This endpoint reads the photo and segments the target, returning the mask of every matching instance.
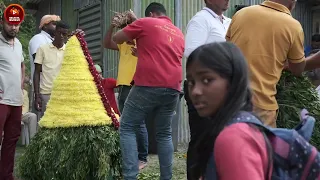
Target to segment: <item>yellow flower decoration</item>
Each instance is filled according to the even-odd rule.
[[[64,58],[60,72],[54,82],[50,99],[47,105],[47,108],[44,115],[39,123],[41,127],[50,128],[56,128],[60,127],[64,128],[86,126],[96,126],[111,125],[112,123],[111,117],[108,116],[91,73],[88,67],[88,63],[84,55],[79,41],[75,35],[68,40],[64,54]],[[118,115],[115,116],[119,119]]]

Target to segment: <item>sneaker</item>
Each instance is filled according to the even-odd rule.
[[[141,161],[139,161],[139,170],[140,170],[144,169],[147,165],[147,162]]]

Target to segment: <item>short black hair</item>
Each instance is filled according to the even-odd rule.
[[[149,4],[145,11],[145,16],[148,17],[150,16],[150,13],[155,13],[159,15],[164,14],[162,15],[166,15],[166,10],[164,6],[161,3],[153,2]]]
[[[56,24],[56,29],[60,28],[63,29],[70,29],[69,23],[68,25],[66,22],[62,21],[57,21]]]
[[[312,41],[316,42],[320,42],[320,34],[314,34],[312,37]]]

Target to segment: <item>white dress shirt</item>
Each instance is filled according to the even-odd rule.
[[[39,32],[41,33],[34,35],[29,42],[28,50],[29,52],[29,56],[31,68],[31,80],[33,80],[33,76],[35,68],[34,61],[32,55],[36,53],[39,47],[45,44],[47,44],[52,43],[53,39],[47,32],[43,31]]]
[[[214,42],[222,42],[226,41],[225,37],[229,26],[231,22],[231,19],[227,17],[223,16],[221,17],[219,16],[209,8],[205,7],[194,16],[192,18],[189,22],[187,26],[186,34],[185,39],[185,49],[184,56],[187,57],[197,48],[202,45]]]

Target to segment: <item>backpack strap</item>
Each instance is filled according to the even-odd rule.
[[[269,127],[264,126],[262,122],[253,114],[249,112],[244,111],[240,111],[228,124],[227,122],[227,126],[231,125],[235,123],[246,123],[253,124],[262,129],[268,132],[272,133],[272,131],[270,131]]]
[[[262,133],[266,143],[267,152],[268,156],[268,162],[266,174],[266,180],[271,179],[272,176],[273,162],[274,155],[272,146],[270,141],[267,136],[263,131]]]

